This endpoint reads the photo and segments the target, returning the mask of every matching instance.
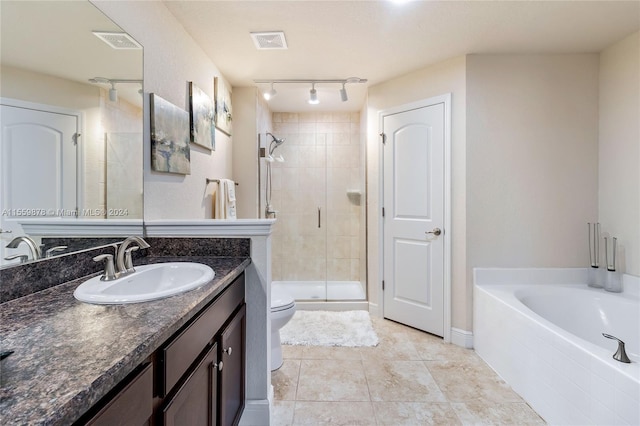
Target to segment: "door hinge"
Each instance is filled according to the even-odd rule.
[[[385,209],[386,208],[382,207],[382,217],[385,217]]]
[[[386,135],[383,131],[381,134],[380,132],[381,139],[383,144],[386,144]]]
[[[385,282],[386,281],[382,280],[382,289],[384,292],[385,288]]]

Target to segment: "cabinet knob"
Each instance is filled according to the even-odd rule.
[[[232,347],[227,348],[222,351],[228,355],[231,355],[232,353]]]
[[[213,367],[218,369],[218,371],[222,371],[223,367],[223,363],[221,360],[219,363],[215,363],[214,362]]]

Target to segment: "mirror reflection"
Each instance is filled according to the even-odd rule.
[[[141,46],[88,1],[4,1],[0,2],[1,31],[0,44],[0,149],[0,267],[76,251],[74,238],[66,239],[64,244],[52,245],[41,237],[74,237],[73,231],[30,233],[29,223],[47,221],[83,221],[106,222],[116,220],[142,219],[143,165],[142,157],[143,101],[142,93],[143,53]]]

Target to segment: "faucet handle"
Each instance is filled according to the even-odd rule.
[[[66,247],[68,246],[56,246],[46,250],[45,255],[46,259],[47,258],[53,257],[55,252],[62,251],[68,248]]]
[[[132,256],[132,252],[137,250],[141,247],[137,246],[133,246],[125,250],[125,264],[126,272],[131,273],[135,272],[133,265]]]
[[[615,340],[618,342],[618,348],[616,352],[613,356],[614,359],[620,362],[626,363],[630,363],[631,362],[626,353],[625,349],[625,345],[624,341],[621,340],[614,336],[604,333],[601,334],[606,338],[610,339]]]
[[[113,255],[109,254],[103,254],[93,258],[94,261],[99,262],[105,260],[105,266],[103,274],[100,279],[102,281],[108,281],[115,280],[116,278]]]
[[[21,261],[18,263],[22,264],[28,261],[28,255],[22,254],[15,254],[17,255],[13,255],[5,257],[4,260],[8,260],[8,261],[16,259],[18,259]]]

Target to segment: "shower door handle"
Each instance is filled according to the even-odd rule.
[[[318,228],[321,228],[321,209],[322,208],[318,207]]]

